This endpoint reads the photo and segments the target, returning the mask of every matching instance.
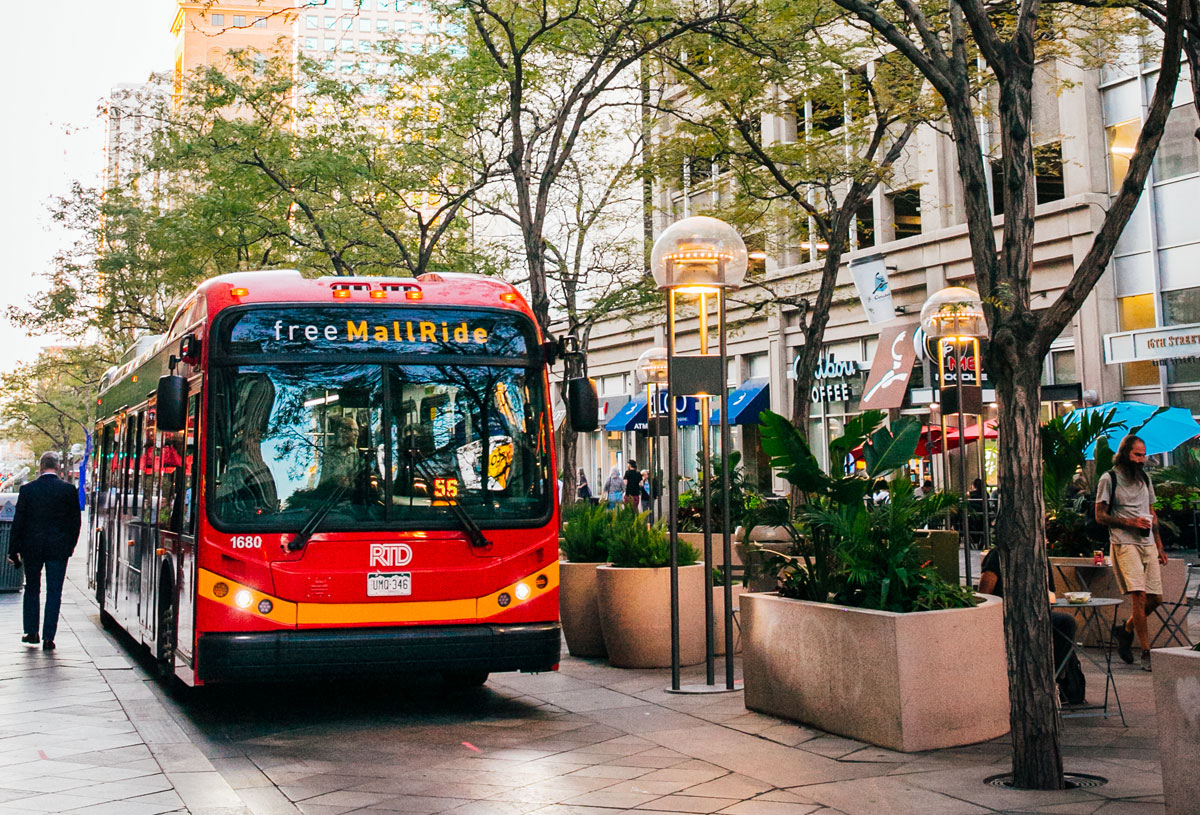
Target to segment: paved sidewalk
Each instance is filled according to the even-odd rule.
[[[1026,793],[987,786],[983,779],[1008,771],[1011,749],[1007,738],[962,748],[914,754],[893,752],[745,711],[741,693],[684,697],[667,693],[670,672],[616,670],[599,661],[566,658],[557,674],[495,676],[480,690],[450,695],[435,682],[417,680],[308,686],[274,685],[170,696],[116,640],[99,628],[95,606],[80,590],[83,576],[74,562],[55,653],[20,645],[20,594],[0,597],[0,813],[41,812],[226,815],[340,815],[351,812],[436,813],[464,815],[640,815],[684,812],[735,815],[972,815],[976,813],[1096,813],[1100,815],[1162,815],[1151,676],[1131,666],[1115,666],[1128,729],[1117,719],[1068,719],[1062,737],[1067,770],[1105,776],[1110,782],[1097,789]],[[1090,700],[1103,695],[1103,677],[1086,665]],[[685,682],[702,681],[702,669],[687,669]]]

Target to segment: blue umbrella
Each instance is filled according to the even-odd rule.
[[[1117,401],[1104,403],[1098,406],[1075,409],[1065,418],[1068,423],[1077,422],[1079,417],[1095,413],[1106,414],[1111,410],[1114,425],[1106,434],[1110,448],[1115,451],[1124,436],[1134,431],[1145,443],[1147,456],[1174,451],[1177,447],[1200,434],[1200,427],[1187,409],[1176,407],[1161,407],[1140,402]],[[1085,452],[1087,459],[1094,458],[1094,442]]]

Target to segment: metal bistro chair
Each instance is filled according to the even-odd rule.
[[[1190,608],[1200,604],[1200,585],[1199,583],[1193,596],[1188,597],[1188,587],[1192,580],[1193,570],[1200,572],[1200,564],[1187,566],[1187,575],[1180,596],[1173,602],[1165,600],[1153,611],[1163,625],[1151,641],[1150,648],[1155,648],[1158,641],[1166,633],[1163,647],[1171,647],[1173,643],[1185,644],[1189,646],[1194,644],[1184,629]]]

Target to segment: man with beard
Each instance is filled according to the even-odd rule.
[[[1130,596],[1132,611],[1124,624],[1116,623],[1112,629],[1119,655],[1127,663],[1133,663],[1132,645],[1135,634],[1142,649],[1141,666],[1146,672],[1151,670],[1147,616],[1161,603],[1162,585],[1160,566],[1167,563],[1153,507],[1155,496],[1152,484],[1145,470],[1145,443],[1131,433],[1123,438],[1114,459],[1113,469],[1099,478],[1095,509],[1096,521],[1108,527],[1114,573],[1121,591]]]

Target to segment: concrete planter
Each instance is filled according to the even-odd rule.
[[[734,545],[735,556],[740,562],[748,564],[754,563],[754,576],[749,579],[749,592],[772,592],[778,587],[778,574],[765,574],[760,563],[754,561],[761,561],[761,555],[750,549],[748,544],[740,542]],[[789,537],[788,542],[756,542],[763,552],[782,554],[787,554],[791,549],[792,543]]]
[[[1009,730],[1009,700],[1001,600],[987,596],[974,608],[900,614],[788,599],[772,594],[748,593],[740,598],[746,708],[814,726],[823,730],[899,751],[912,752],[969,744],[999,737]]]
[[[564,637],[570,654],[579,657],[605,657],[606,651],[599,619],[596,583],[596,570],[599,564],[593,563],[576,563],[560,561],[560,616]]]
[[[1099,611],[1104,622],[1103,629],[1104,641],[1096,641],[1095,630],[1079,628],[1083,644],[1091,646],[1104,646],[1107,641],[1108,631],[1115,619],[1127,620],[1131,613],[1131,604],[1129,598],[1121,593],[1111,567],[1094,567],[1092,558],[1068,558],[1050,557],[1055,583],[1054,590],[1058,593],[1087,590],[1097,597],[1124,599],[1122,605]],[[1163,599],[1169,602],[1178,600],[1187,580],[1186,562],[1180,558],[1172,558],[1162,567]],[[1152,614],[1147,619],[1149,637],[1153,641],[1163,626],[1158,616]],[[1174,636],[1168,641],[1164,634],[1154,646],[1158,648],[1187,645]],[[1082,623],[1081,612],[1075,612],[1077,622]],[[1185,618],[1184,631],[1188,630]]]
[[[602,564],[596,569],[599,616],[609,660],[612,666],[626,668],[658,668],[671,666],[670,589],[670,568],[620,568]],[[704,563],[679,568],[680,609],[680,658],[683,665],[697,664],[705,659],[704,606]]]
[[[1200,652],[1180,647],[1152,651],[1154,692],[1160,743],[1160,757],[1165,804],[1167,815],[1188,815],[1195,812],[1200,800],[1200,775],[1196,772],[1200,764]]]

